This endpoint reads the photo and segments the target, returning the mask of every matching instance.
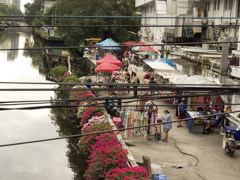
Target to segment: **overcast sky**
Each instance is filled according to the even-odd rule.
[[[24,12],[24,4],[28,3],[29,1],[31,4],[32,0],[21,0],[21,11]]]

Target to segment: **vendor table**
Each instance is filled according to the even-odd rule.
[[[187,125],[188,123],[189,132],[192,133],[196,133],[201,134],[203,130],[203,120],[198,121],[196,120],[186,120]],[[204,116],[201,112],[195,111],[185,111],[185,118],[194,118],[198,117],[202,119],[203,115]]]

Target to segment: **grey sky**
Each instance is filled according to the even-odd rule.
[[[29,3],[27,2],[31,3],[33,1],[31,0],[21,0],[21,11],[24,12],[24,4]]]

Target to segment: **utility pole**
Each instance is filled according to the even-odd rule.
[[[228,51],[230,43],[225,43],[223,44],[222,45],[222,53],[221,62],[220,71],[220,75],[219,77],[220,83],[225,83],[222,81],[224,81],[222,77],[222,75],[226,75],[225,76],[227,75],[228,61]],[[223,39],[223,42],[227,42],[231,41],[231,38],[229,37],[227,37]]]

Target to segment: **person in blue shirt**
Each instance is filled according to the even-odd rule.
[[[220,123],[225,119],[225,115],[222,114],[214,116],[213,120],[207,121],[208,125],[203,129],[206,130],[217,127],[217,125],[218,127]],[[220,113],[224,113],[223,109],[222,111],[221,109]]]
[[[168,123],[164,124],[163,130],[165,133],[165,139],[161,140],[164,142],[168,142],[168,133],[171,128],[172,130],[172,123]],[[164,111],[164,112],[166,116],[164,117],[166,118],[161,118],[162,122],[171,122],[171,116],[169,111],[167,110]]]
[[[178,120],[184,119],[185,117],[185,110],[187,110],[189,110],[185,108],[187,107],[184,105],[186,102],[185,100],[182,100],[178,107]],[[181,121],[179,121],[178,124],[177,128],[182,127],[184,126],[181,125]]]
[[[147,117],[149,119],[147,119],[148,121],[148,125],[151,124],[151,120],[152,116],[153,106],[149,106]],[[148,126],[147,129],[147,139],[150,140],[151,140],[150,135],[150,126]]]

